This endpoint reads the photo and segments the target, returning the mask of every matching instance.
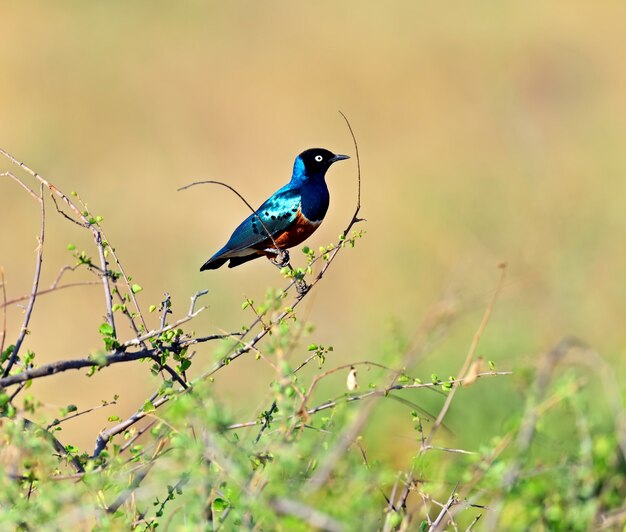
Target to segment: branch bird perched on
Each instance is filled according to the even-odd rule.
[[[350,158],[349,156],[336,154],[322,148],[312,148],[301,153],[295,160],[291,181],[277,191],[236,228],[226,245],[205,262],[200,271],[219,268],[228,261],[231,268],[262,256],[275,259],[281,250],[285,250],[301,243],[313,233],[321,223],[328,209],[330,197],[325,178],[326,172],[333,163]]]

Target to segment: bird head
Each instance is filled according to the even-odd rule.
[[[329,167],[334,163],[342,160],[349,159],[348,155],[335,154],[328,150],[323,148],[311,148],[303,152],[296,158],[294,166],[293,179],[304,180],[308,178],[323,178]]]

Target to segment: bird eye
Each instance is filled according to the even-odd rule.
[[[322,162],[323,158],[321,155],[316,155],[318,156],[314,156],[316,157],[314,158],[316,162]]]

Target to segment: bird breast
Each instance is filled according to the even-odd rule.
[[[308,238],[320,225],[322,221],[311,221],[299,210],[296,215],[294,222],[290,224],[289,228],[278,235],[274,239],[279,249],[286,249],[298,245]]]

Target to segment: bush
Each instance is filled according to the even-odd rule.
[[[409,346],[400,332],[393,333],[382,358],[331,366],[332,346],[303,342],[311,327],[299,319],[298,308],[344,251],[356,244],[365,232],[358,230],[360,203],[338,241],[318,250],[303,248],[304,267],[294,269],[288,261],[280,271],[286,287],[268,290],[263,301],[243,300],[241,312],[252,313],[252,321],[240,331],[196,333],[188,328],[204,308],[197,305],[206,290],[193,295],[188,313],[175,317],[169,295],[158,305],[141,308],[135,295],[144,289],[128,275],[102,227],[103,218],[93,213],[76,193],[66,194],[8,154],[2,152],[24,175],[6,171],[1,175],[20,184],[39,206],[42,217],[31,294],[9,302],[4,295],[3,311],[21,301],[26,303],[22,326],[14,343],[8,344],[6,324],[3,331],[0,388],[1,429],[0,526],[4,528],[184,529],[389,530],[459,528],[530,529],[580,530],[623,522],[625,436],[621,394],[608,364],[580,341],[566,337],[544,356],[538,368],[519,372],[501,371],[475,354],[504,281],[506,266],[501,264],[499,281],[456,377],[416,376],[415,362],[451,324],[456,313],[447,300],[436,304],[423,320],[418,339]],[[122,363],[151,374],[158,385],[130,417],[109,416],[112,425],[95,436],[93,453],[61,441],[62,424],[102,407],[113,408],[119,398],[115,395],[84,411],[70,403],[50,419],[28,390],[34,379],[53,379],[64,371],[85,368],[85,379]],[[36,365],[36,355],[25,346],[39,297],[63,289],[62,276],[78,269],[88,270],[101,285],[106,303],[106,320],[99,326],[102,348],[81,358]],[[488,377],[513,380],[526,391],[526,405],[511,412],[509,429],[495,438],[485,439],[477,450],[443,446],[448,439],[444,420],[454,399],[469,386],[487,386]],[[239,419],[213,390],[225,366],[237,363],[243,356],[255,357],[272,368],[272,401],[260,410],[256,419]],[[62,270],[51,289],[40,289],[49,192],[58,214],[90,234],[94,253],[68,246],[74,262]],[[378,430],[377,404],[383,402],[415,430],[411,456],[399,469],[393,457],[370,460],[370,442]],[[597,374],[610,405],[612,424],[591,410],[587,389]],[[436,392],[442,399],[437,415],[432,416],[413,399],[412,390]],[[332,399],[321,399],[319,384],[339,373],[347,385]],[[160,312],[160,326],[150,331],[143,316],[151,312]],[[207,344],[213,346],[214,363],[195,354]],[[567,359],[579,363],[555,376]],[[121,323],[125,321],[132,334],[124,338]],[[368,369],[368,385],[359,376]],[[567,434],[565,446],[554,445]],[[473,409],[467,402],[458,408]]]

